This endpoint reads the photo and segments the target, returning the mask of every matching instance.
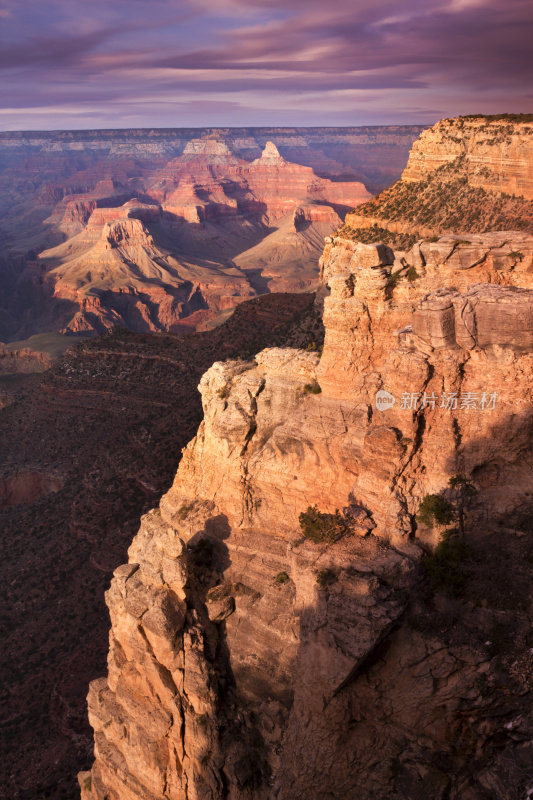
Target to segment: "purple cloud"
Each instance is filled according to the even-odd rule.
[[[38,127],[85,127],[88,115],[94,125],[142,125],[367,124],[382,122],[431,122],[441,116],[478,111],[530,111],[532,16],[529,0],[372,0],[340,0],[327,6],[322,0],[257,0],[253,5],[244,0],[153,0],[91,0],[50,0],[44,5],[37,0],[0,0],[0,69],[4,70],[0,127],[12,129]]]

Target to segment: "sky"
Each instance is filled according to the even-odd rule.
[[[0,0],[0,130],[68,129],[153,127],[362,125],[431,123],[443,117],[472,113],[533,112],[533,0],[284,0]]]

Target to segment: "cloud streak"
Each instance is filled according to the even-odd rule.
[[[6,0],[0,3],[0,68],[3,72],[0,126],[6,129],[41,127],[84,127],[88,115],[92,126],[164,125],[353,124],[431,122],[439,117],[474,111],[531,111],[531,44],[533,29],[529,0],[393,0],[339,0],[329,5],[320,0],[257,0],[253,5],[243,0],[112,0],[49,0],[44,7],[40,0],[29,0],[24,4]]]

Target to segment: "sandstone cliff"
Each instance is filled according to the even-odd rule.
[[[3,550],[2,615],[2,656],[0,668],[0,698],[2,710],[1,796],[19,800],[45,797],[52,800],[76,797],[76,771],[92,763],[92,735],[86,715],[87,684],[105,671],[109,624],[103,597],[116,566],[124,561],[141,516],[149,510],[172,483],[181,450],[194,435],[203,416],[197,383],[215,359],[248,357],[262,348],[286,343],[287,331],[297,325],[296,345],[321,338],[310,294],[268,294],[241,304],[225,323],[206,333],[176,336],[137,334],[122,330],[84,340],[74,336],[39,337],[26,343],[35,351],[45,345],[55,361],[44,374],[0,374],[0,525]]]
[[[250,361],[217,362],[200,380],[204,419],[185,452],[173,485],[158,507],[145,516],[129,551],[129,563],[118,568],[107,596],[111,625],[108,676],[90,685],[89,714],[95,733],[95,766],[79,777],[84,800],[238,799],[428,798],[516,800],[533,765],[531,706],[523,701],[531,687],[530,597],[531,439],[531,373],[533,365],[533,237],[499,232],[464,243],[458,236],[418,243],[407,253],[336,237],[328,240],[321,264],[326,336],[323,350],[265,349]],[[447,562],[454,575],[454,600],[428,592],[430,577],[443,579],[441,561],[423,552],[437,544],[442,527],[429,527],[416,517],[427,495],[455,499],[448,479],[459,474],[475,492],[462,516],[469,542],[451,536],[467,563]],[[501,627],[512,634],[508,650],[501,647]]]
[[[443,120],[421,134],[412,147],[407,165],[402,174],[402,180],[421,182],[438,169],[460,158],[464,159],[466,172],[470,185],[490,191],[523,197],[527,200],[533,200],[533,119],[530,115],[514,118],[468,117]]]
[[[407,165],[400,180],[345,218],[354,238],[369,239],[368,229],[377,228],[396,234],[408,233],[416,236],[430,236],[445,232],[480,232],[498,230],[533,230],[533,120],[530,115],[511,117],[466,117],[441,121],[421,134],[412,147]],[[373,240],[383,239],[383,230],[375,230]]]

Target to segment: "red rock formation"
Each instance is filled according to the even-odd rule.
[[[104,671],[108,640],[108,617],[103,600],[115,567],[124,561],[140,515],[150,509],[172,480],[181,449],[192,438],[201,418],[201,402],[196,387],[204,370],[217,358],[248,356],[265,345],[285,342],[288,327],[307,318],[314,299],[310,296],[270,294],[241,305],[226,323],[209,332],[184,336],[134,334],[124,330],[81,342],[74,337],[64,338],[74,346],[44,374],[1,376],[0,386],[0,470],[0,527],[3,547],[2,672],[1,690],[3,737],[0,758],[3,794],[12,797],[74,797],[80,759],[89,767],[92,741],[86,713],[87,684]],[[297,335],[317,339],[317,334],[308,329]]]
[[[205,420],[184,453],[173,487],[144,519],[129,551],[129,563],[116,570],[107,598],[112,623],[107,677],[90,685],[89,714],[95,733],[95,766],[80,777],[83,800],[212,798],[401,797],[431,796],[436,785],[441,796],[477,798],[488,784],[496,795],[510,800],[520,784],[519,749],[509,731],[520,714],[521,737],[533,729],[533,716],[519,700],[528,667],[521,666],[509,705],[496,690],[487,697],[480,683],[496,681],[492,657],[483,644],[469,644],[469,633],[498,618],[513,626],[518,641],[505,669],[527,662],[528,616],[501,610],[498,599],[462,606],[461,638],[455,645],[442,645],[437,630],[413,635],[401,620],[409,596],[415,598],[424,543],[437,544],[439,531],[416,520],[424,497],[449,492],[449,479],[461,473],[478,491],[468,510],[468,539],[482,551],[498,534],[498,524],[517,528],[531,511],[531,384],[533,333],[532,237],[501,233],[466,245],[450,236],[399,254],[382,245],[361,245],[339,237],[328,242],[323,259],[325,343],[323,353],[288,348],[263,350],[252,361],[216,362],[200,381]],[[532,567],[521,566],[516,534],[506,533],[523,593]],[[471,763],[477,745],[491,752],[484,767]],[[408,259],[416,259],[417,275],[408,274]]]
[[[35,256],[81,234],[91,212],[100,207],[116,207],[136,196],[148,204],[154,200],[145,194],[149,185],[158,197],[168,193],[166,217],[155,240],[166,250],[202,270],[207,259],[215,262],[214,270],[228,266],[234,256],[248,251],[280,224],[302,202],[334,203],[339,214],[361,200],[361,185],[353,182],[370,179],[372,187],[386,185],[399,173],[408,149],[421,127],[390,127],[383,128],[265,129],[205,130],[211,153],[206,153],[205,137],[187,147],[187,142],[203,133],[194,130],[170,131],[113,131],[0,133],[0,204],[3,228],[8,244],[0,265],[0,340],[24,339],[37,332],[77,326],[75,301],[58,299],[43,278],[43,265]],[[256,181],[244,174],[269,140],[278,144],[285,163],[258,166]],[[277,283],[292,290],[309,283],[298,275],[291,285],[291,276],[277,274]],[[309,170],[351,181],[345,186],[336,180],[333,186]],[[270,276],[254,283],[254,292],[273,284]],[[197,323],[199,311],[188,311],[190,329]],[[157,302],[143,316],[157,318]],[[286,194],[275,173],[289,182]],[[231,180],[224,180],[224,167],[233,170]],[[200,166],[209,158],[214,174]],[[183,327],[182,317],[174,313],[174,324]],[[297,268],[309,271],[311,265],[308,259]],[[288,163],[306,165],[302,174]],[[165,187],[158,186],[158,177],[170,179]],[[166,328],[168,320],[166,315],[155,327]],[[267,178],[276,197],[268,195]],[[96,319],[96,328],[101,331],[104,321]],[[315,264],[322,245],[312,254]],[[307,172],[310,192],[305,189]],[[180,172],[179,186],[173,182]],[[92,323],[85,317],[82,327]],[[145,320],[137,324],[149,329]],[[210,316],[203,308],[201,318]],[[178,195],[170,202],[174,188]],[[221,293],[231,298],[232,291]]]
[[[171,162],[157,174],[154,181],[147,189],[150,195],[159,201],[165,209],[190,220],[195,220],[195,212],[199,220],[215,219],[221,215],[249,215],[275,222],[285,216],[300,203],[309,200],[348,207],[359,204],[370,196],[361,183],[336,183],[317,177],[311,168],[289,163],[282,158],[273,142],[268,142],[261,157],[249,163],[234,156],[224,142],[208,139],[191,141],[181,156]]]
[[[361,183],[334,183],[317,177],[310,168],[286,162],[270,142],[263,156],[251,164],[233,155],[225,143],[214,139],[193,140],[181,156],[173,160],[145,186],[150,204],[134,198],[121,205],[105,206],[103,199],[77,199],[61,210],[61,229],[78,231],[64,243],[40,253],[40,263],[46,270],[45,283],[54,300],[76,310],[61,324],[60,331],[101,331],[117,325],[139,331],[178,330],[185,323],[191,330],[255,294],[270,291],[301,291],[316,287],[318,257],[324,238],[341,222],[332,206],[353,204],[369,196]],[[292,217],[300,208],[297,228]],[[111,189],[100,185],[99,192]],[[85,214],[86,226],[80,228]]]
[[[478,117],[443,120],[424,132],[414,144],[401,180],[346,217],[346,234],[351,227],[353,238],[361,238],[362,232],[377,226],[372,240],[377,241],[383,238],[383,229],[394,234],[410,233],[418,237],[450,232],[480,232],[502,230],[520,230],[533,231],[533,124],[527,115],[509,121],[505,116],[497,119]],[[389,241],[397,241],[397,237],[389,236]],[[365,239],[371,241],[367,233]]]

